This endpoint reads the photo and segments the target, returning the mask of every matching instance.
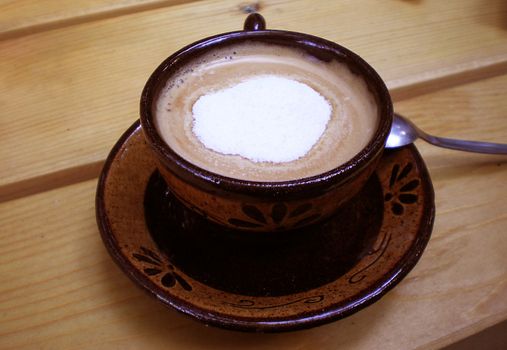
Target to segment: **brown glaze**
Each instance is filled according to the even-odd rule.
[[[250,31],[265,30],[266,28],[266,24],[265,20],[261,14],[257,13],[251,13],[246,19],[244,23],[244,30],[246,31]]]
[[[156,69],[147,82],[142,94],[140,108],[142,129],[148,143],[158,159],[158,168],[177,197],[190,208],[225,226],[248,231],[278,232],[318,222],[330,216],[341,206],[359,192],[375,169],[381,157],[390,128],[393,114],[391,100],[385,84],[375,71],[361,58],[347,49],[335,43],[306,34],[275,30],[264,30],[265,26],[264,19],[258,14],[251,14],[245,22],[245,28],[249,30],[226,33],[201,40],[182,49],[168,58]],[[169,77],[187,62],[214,49],[236,44],[247,40],[292,47],[305,51],[317,58],[326,61],[335,59],[347,65],[351,71],[364,77],[379,106],[379,125],[372,140],[362,151],[349,161],[337,168],[323,174],[297,180],[280,182],[259,182],[239,180],[212,173],[190,163],[178,155],[164,142],[155,129],[152,108],[154,100]],[[310,206],[313,210],[304,217],[284,214],[298,212]]]
[[[156,160],[142,133],[137,121],[121,138],[111,152],[99,180],[96,200],[97,220],[104,243],[114,260],[135,283],[164,304],[185,314],[211,325],[238,330],[271,332],[292,330],[311,327],[347,316],[376,301],[402,279],[418,261],[430,237],[434,216],[434,202],[432,185],[424,163],[414,146],[385,152],[375,172],[361,192],[326,221],[297,230],[282,232],[276,235],[262,234],[249,235],[211,223],[179,203],[157,170]]]
[[[203,191],[182,180],[169,171],[159,163],[158,168],[176,197],[189,208],[212,221],[234,229],[268,232],[272,232],[298,228],[323,220],[333,214],[336,210],[357,193],[364,185],[374,169],[361,172],[338,189],[329,191],[316,195],[316,197],[300,198],[284,201],[282,197],[276,196],[270,200],[262,200],[245,196],[235,195],[220,196],[213,192]]]

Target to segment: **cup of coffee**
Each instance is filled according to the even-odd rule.
[[[258,14],[250,14],[245,21],[244,30],[221,34],[198,41],[178,51],[161,63],[148,80],[142,93],[140,108],[141,122],[146,141],[158,159],[158,168],[173,193],[184,205],[212,221],[233,229],[262,232],[273,232],[298,228],[324,220],[359,192],[373,172],[382,155],[391,124],[393,112],[390,96],[384,83],[375,70],[356,54],[337,44],[308,34],[277,30],[265,30],[265,20]]]

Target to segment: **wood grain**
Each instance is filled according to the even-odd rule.
[[[69,1],[47,0],[38,1],[26,0],[0,0],[0,40],[15,37],[62,27],[70,25],[94,20],[118,16],[131,13],[167,6],[188,2],[193,0],[79,0]]]
[[[507,143],[507,100],[505,96],[507,81],[507,74],[487,79],[424,95],[412,99],[396,102],[394,111],[407,116],[426,132],[448,137],[452,137],[464,139],[472,139],[495,142]],[[428,151],[436,155],[443,151],[458,155],[462,153],[432,147]],[[480,158],[487,160],[488,156],[481,155]],[[468,158],[476,156],[468,153]],[[441,164],[444,168],[447,164]]]
[[[137,118],[139,94],[149,74],[168,55],[184,45],[208,35],[241,28],[244,17],[245,2],[216,0],[192,3],[90,22],[34,34],[0,42],[0,104],[3,113],[0,118],[0,196],[4,200],[15,197],[17,193],[47,190],[46,182],[57,185],[57,181],[43,181],[37,187],[37,180],[68,169],[79,169],[103,161],[115,140]],[[501,0],[488,1],[486,6],[482,0],[422,1],[401,1],[380,2],[373,0],[358,2],[270,0],[260,2],[260,11],[267,17],[268,27],[312,33],[341,43],[359,53],[376,67],[396,96],[407,97],[445,87],[445,81],[455,84],[505,72],[507,59],[506,3]],[[69,177],[80,177],[73,173],[69,173]],[[363,16],[372,12],[376,16]]]
[[[507,266],[501,253],[506,247],[503,237],[507,226],[507,205],[503,199],[507,197],[507,157],[473,154],[441,149],[418,140],[417,144],[429,168],[435,187],[437,213],[434,232],[428,252],[416,271],[427,261],[428,270],[418,276],[409,276],[403,285],[409,293],[429,302],[437,294],[455,295],[455,304],[450,303],[444,308],[449,315],[428,326],[426,332],[442,335],[428,344],[428,348],[436,349],[455,342],[506,319],[505,308],[507,304]],[[425,131],[444,136],[507,143],[507,101],[503,98],[507,79],[507,74],[473,83],[403,101],[396,104],[396,111],[407,116]],[[467,297],[483,289],[484,294],[473,303],[463,303],[462,296]],[[432,318],[433,309],[429,306],[418,317]],[[416,285],[423,280],[435,290],[430,291]],[[487,315],[482,321],[472,321],[475,317]],[[479,275],[483,279],[481,283],[476,283]],[[468,250],[473,245],[473,251]]]
[[[377,303],[347,319],[310,330],[286,334],[245,334],[208,328],[161,306],[138,290],[117,268],[107,254],[100,239],[94,217],[95,180],[84,182],[0,204],[0,349],[41,348],[58,349],[62,348],[95,349],[123,348],[178,349],[258,349],[436,349],[478,332],[507,318],[507,241],[504,236],[507,225],[507,158],[498,156],[477,155],[439,149],[420,142],[419,148],[429,168],[435,186],[437,213],[433,236],[420,262],[404,281]],[[397,104],[398,111],[410,116],[426,129],[446,136],[479,137],[493,141],[505,141],[507,104],[503,99],[502,87],[506,86],[507,76],[502,76],[418,97]]]

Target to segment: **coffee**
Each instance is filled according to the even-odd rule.
[[[216,50],[189,63],[169,80],[160,93],[155,104],[155,125],[160,135],[173,150],[188,161],[204,169],[232,178],[255,181],[284,181],[304,178],[320,174],[340,166],[362,150],[374,135],[378,122],[377,104],[362,78],[352,73],[345,65],[335,61],[323,62],[305,52],[286,47],[249,42]],[[233,106],[232,116],[239,118],[238,128],[224,134],[219,122],[233,123],[224,117]],[[272,123],[267,112],[285,110],[290,113],[282,124]],[[248,113],[246,101],[260,95],[252,104],[258,112]],[[217,121],[206,124],[200,121],[216,116]],[[249,128],[248,123],[260,117],[260,122]],[[222,111],[217,114],[212,102],[222,102],[216,109]],[[293,123],[294,117],[303,123]],[[240,137],[242,131],[249,137]],[[238,95],[239,90],[248,92]],[[259,94],[255,93],[255,88],[259,89]],[[310,123],[305,117],[312,118]]]

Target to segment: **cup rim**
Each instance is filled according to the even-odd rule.
[[[376,71],[361,57],[343,46],[328,40],[308,34],[290,31],[271,30],[239,31],[228,32],[205,38],[188,45],[166,58],[153,72],[143,88],[140,104],[140,118],[143,132],[147,141],[165,167],[169,168],[178,177],[208,191],[233,192],[240,194],[255,195],[274,195],[299,194],[318,188],[328,188],[330,184],[337,186],[346,181],[369,165],[371,160],[378,159],[381,154],[390,131],[393,115],[392,101],[386,85]],[[309,50],[323,52],[343,61],[350,68],[352,64],[355,71],[359,70],[368,87],[378,101],[379,121],[374,135],[366,146],[351,159],[337,167],[323,173],[304,178],[281,181],[253,181],[233,178],[204,169],[190,162],[178,154],[162,139],[155,126],[152,106],[161,84],[165,85],[167,78],[194,57],[194,53],[204,53],[213,48],[243,42],[248,40],[290,46],[297,46]]]

